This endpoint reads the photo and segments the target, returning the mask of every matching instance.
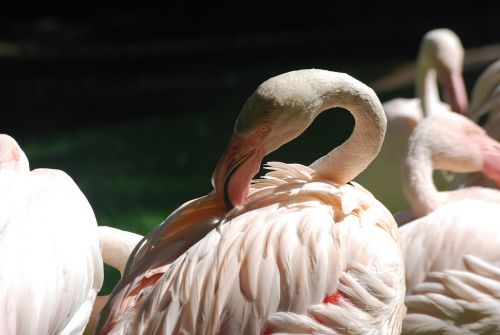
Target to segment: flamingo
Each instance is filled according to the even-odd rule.
[[[89,203],[74,181],[63,171],[51,169],[38,169],[30,171],[27,157],[14,139],[8,135],[0,134],[0,317],[0,334],[30,335],[35,334],[81,334],[89,318],[94,301],[103,281],[103,270],[95,216]]]
[[[466,114],[470,118],[476,122],[480,123],[489,135],[498,140],[500,139],[500,59],[487,67],[476,81],[474,85],[470,107]],[[466,187],[474,185],[496,188],[498,187],[491,179],[485,178],[483,174],[479,173],[466,174],[465,183]]]
[[[481,127],[465,117],[455,113],[443,112],[428,116],[416,127],[409,141],[408,153],[404,165],[404,191],[411,204],[411,211],[406,217],[412,217],[411,221],[400,228],[400,235],[404,239],[407,295],[405,302],[408,310],[403,325],[403,334],[495,334],[500,332],[500,266],[500,253],[497,248],[500,243],[500,226],[497,221],[500,216],[500,191],[481,187],[469,187],[440,193],[433,184],[432,173],[433,169],[447,169],[458,172],[480,171],[493,180],[500,181],[500,143],[489,137]]]
[[[214,193],[184,205],[140,243],[128,262],[124,275],[100,317],[96,334],[241,334],[303,333],[312,334],[399,334],[404,310],[403,300],[404,294],[402,251],[395,222],[388,210],[361,186],[350,181],[372,161],[379,151],[385,133],[386,119],[378,98],[370,88],[346,74],[314,69],[289,72],[272,78],[263,83],[246,102],[237,120],[232,138],[213,174]],[[353,114],[356,124],[351,137],[339,147],[309,166],[272,162],[267,166],[271,171],[262,178],[251,182],[264,156],[300,135],[320,112],[335,107],[344,107]],[[177,233],[168,227],[175,225],[182,236],[189,236],[181,223],[187,215],[187,229],[194,227],[189,221],[195,219],[210,231],[197,230],[198,241],[177,241],[177,246],[164,247],[163,236],[170,240]],[[221,212],[222,199],[232,209],[226,213]],[[161,262],[162,255],[172,260],[172,252],[176,258],[170,262]],[[172,235],[162,235],[163,228]],[[179,254],[191,242],[191,247]]]
[[[383,106],[387,117],[387,133],[380,153],[371,165],[356,180],[366,187],[383,203],[393,212],[399,211],[408,207],[402,192],[401,181],[401,165],[408,139],[414,128],[423,117],[439,110],[451,110],[463,114],[467,108],[468,100],[462,76],[463,60],[464,51],[459,38],[454,32],[448,29],[435,29],[424,35],[421,43],[417,62],[418,67],[415,85],[417,98],[410,99],[398,98],[385,102]],[[437,79],[441,84],[444,96],[448,104],[441,102],[437,85]]]

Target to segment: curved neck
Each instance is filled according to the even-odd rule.
[[[325,110],[336,107],[344,108],[350,111],[354,118],[355,122],[353,133],[343,144],[311,164],[310,167],[321,176],[342,184],[346,183],[353,179],[367,167],[377,155],[380,150],[385,134],[387,121],[381,103],[372,89],[351,77],[344,74],[338,74],[338,79],[334,81],[323,82],[320,94],[320,102],[317,114]]]
[[[137,234],[105,226],[99,226],[98,231],[101,248],[101,252],[104,263],[109,265],[120,271],[122,274],[129,257],[134,248],[142,238],[142,236]]]
[[[403,190],[405,195],[411,206],[411,208],[416,217],[421,217],[435,210],[441,204],[441,194],[436,188],[433,179],[433,172],[434,168],[430,153],[426,147],[415,147],[410,144],[406,158],[403,164]]]
[[[440,99],[437,81],[437,73],[435,69],[429,67],[429,65],[424,61],[420,61],[417,68],[416,87],[416,96],[421,100],[421,106],[423,113],[424,118],[429,115],[434,111],[437,110],[437,106],[440,101]]]

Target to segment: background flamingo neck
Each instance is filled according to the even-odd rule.
[[[438,109],[438,107],[440,100],[439,91],[437,81],[437,74],[436,70],[425,65],[419,63],[419,69],[417,74],[416,89],[416,94],[418,98],[420,98],[423,115],[425,117],[431,114]]]
[[[416,217],[421,217],[426,215],[435,210],[441,204],[441,194],[436,188],[433,179],[433,165],[429,151],[425,147],[417,148],[410,146],[408,154],[403,166],[403,190],[410,204],[412,210]]]
[[[386,117],[381,104],[375,93],[367,86],[345,74],[342,80],[338,80],[325,87],[325,93],[321,95],[322,102],[318,113],[330,108],[339,107],[349,110],[355,119],[355,124],[353,132],[349,138],[341,145],[326,155],[313,162],[310,167],[321,176],[343,185],[353,179],[367,167],[377,155],[383,142],[386,129]]]
[[[101,249],[101,253],[103,261],[105,264],[109,265],[123,273],[128,259],[132,251],[140,240],[141,240],[143,236],[133,233],[119,230],[111,227],[103,226],[99,226],[98,231]]]

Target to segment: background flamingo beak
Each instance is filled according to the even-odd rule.
[[[468,99],[466,90],[462,75],[462,73],[454,71],[448,75],[444,75],[442,81],[444,99],[450,106],[453,111],[458,113],[463,114],[467,111],[468,105]]]
[[[497,141],[492,140],[493,144],[483,151],[484,162],[483,167],[483,172],[485,176],[495,181],[500,188],[500,143],[496,142]]]

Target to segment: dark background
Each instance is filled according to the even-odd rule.
[[[1,107],[6,117],[4,129],[12,133],[41,132],[62,125],[72,128],[90,124],[99,124],[159,113],[174,113],[180,109],[190,111],[183,102],[176,106],[178,94],[169,98],[167,89],[161,92],[143,91],[135,85],[139,80],[144,86],[161,76],[176,80],[197,80],[189,75],[215,77],[230,67],[238,82],[239,72],[252,67],[269,69],[245,84],[245,97],[262,81],[282,70],[328,65],[332,69],[352,66],[355,75],[366,81],[371,80],[399,62],[411,60],[415,57],[420,39],[429,29],[446,26],[457,32],[466,48],[497,42],[500,35],[498,20],[500,4],[496,2],[433,1],[429,2],[331,1],[327,2],[246,1],[223,5],[190,1],[173,1],[147,5],[73,2],[70,6],[6,6],[0,17],[0,66],[2,97]],[[213,90],[227,90],[212,85],[205,92],[213,97]],[[111,84],[117,91],[105,92]],[[162,97],[171,101],[168,105],[162,103]],[[27,88],[23,80],[32,82]],[[63,82],[63,88],[54,87]],[[108,84],[115,79],[120,83]]]
[[[181,1],[147,5],[142,3],[94,4],[76,1],[61,7],[44,3],[43,7],[4,2],[0,17],[0,132],[14,136],[26,152],[32,168],[43,167],[63,169],[72,177],[88,198],[95,212],[98,223],[145,234],[182,203],[211,191],[210,176],[231,134],[234,121],[244,101],[261,82],[277,74],[302,68],[318,68],[346,72],[369,84],[416,57],[421,37],[432,28],[446,27],[456,31],[467,49],[500,42],[500,2],[435,1],[431,3],[415,2],[345,1],[339,2],[245,1],[219,5],[209,2]],[[265,159],[308,164],[342,142],[352,130],[352,119],[348,113],[323,113],[304,135]],[[410,83],[387,92],[378,92],[382,101],[397,96],[413,97],[413,88]],[[469,92],[480,71],[489,64],[485,63],[464,74]],[[108,270],[105,291],[109,291],[113,281]]]

